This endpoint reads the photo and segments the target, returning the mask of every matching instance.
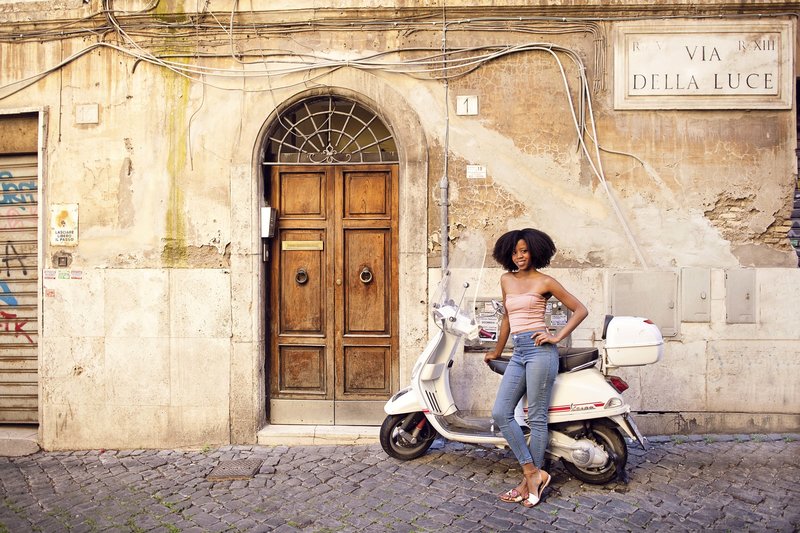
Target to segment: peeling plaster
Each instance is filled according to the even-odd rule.
[[[120,228],[128,228],[132,226],[134,221],[135,211],[132,198],[133,194],[133,165],[130,157],[126,157],[123,161],[120,170],[117,199],[118,205],[118,218],[115,225]]]
[[[450,178],[454,189],[451,196],[451,215],[465,212],[456,202],[466,202],[472,198],[460,189],[471,185],[455,173],[459,168],[458,160],[473,164],[484,164],[487,168],[487,179],[506,192],[506,196],[528,208],[522,213],[510,207],[499,212],[507,219],[503,231],[518,227],[532,226],[541,228],[553,237],[559,248],[558,261],[563,263],[599,266],[624,263],[636,264],[636,258],[606,197],[601,190],[580,185],[581,153],[563,151],[558,162],[544,154],[521,154],[513,140],[479,122],[450,114],[449,145],[454,163]],[[609,186],[651,266],[662,267],[677,265],[710,264],[730,266],[738,264],[729,250],[729,245],[703,216],[678,200],[652,166],[643,163],[648,179],[639,187],[631,187],[627,182],[621,190],[610,180]],[[440,100],[435,93],[418,89],[410,95],[415,106],[429,110],[421,119],[429,130],[442,143],[445,120]],[[492,161],[476,161],[465,154],[492,154]],[[471,226],[485,223],[484,219],[472,220],[450,219]],[[690,228],[678,233],[674,228]]]
[[[723,236],[735,244],[759,243],[764,244],[768,234],[768,229],[776,223],[775,213],[764,212],[758,205],[758,198],[764,194],[752,192],[751,193],[726,191],[719,196],[714,204],[704,212],[707,218],[719,228]]]
[[[231,267],[231,248],[230,243],[226,243],[222,251],[216,246],[211,245],[193,246],[186,246],[181,249],[182,257],[187,265],[191,265],[191,268],[220,268],[227,269]],[[168,250],[170,243],[166,242],[163,249],[165,254],[171,252]]]
[[[529,207],[527,216],[509,213],[505,230],[522,225],[536,225],[555,235],[572,233],[575,229],[574,222],[576,216],[581,220],[609,219],[612,215],[610,209],[587,188],[580,188],[578,181],[580,164],[578,156],[573,154],[567,163],[559,164],[549,156],[521,154],[514,141],[469,119],[451,115],[450,120],[449,145],[452,154],[470,164],[481,164],[487,166],[487,176],[492,182],[506,191],[508,196]],[[410,96],[415,107],[427,109],[428,113],[420,117],[428,130],[438,137],[438,141],[443,144],[443,126],[445,122],[441,104],[431,92],[416,90]],[[492,161],[477,161],[465,155],[465,154],[492,154]],[[607,234],[607,239],[615,239],[625,244],[624,235]],[[578,244],[578,253],[582,256],[592,250],[583,248]]]

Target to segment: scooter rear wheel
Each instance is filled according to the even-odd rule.
[[[624,471],[628,454],[626,442],[616,427],[611,426],[611,423],[598,420],[590,426],[587,433],[576,437],[586,438],[595,442],[610,456],[605,465],[598,467],[588,468],[580,467],[562,458],[561,460],[566,470],[576,478],[586,483],[602,485],[607,483],[616,477],[624,478]]]
[[[417,436],[415,442],[411,442],[402,435],[401,429],[408,434],[412,433],[417,424],[424,419],[424,414],[420,412],[387,416],[380,429],[380,442],[383,449],[389,456],[402,460],[411,460],[422,456],[430,447],[438,434],[434,428],[426,421]]]

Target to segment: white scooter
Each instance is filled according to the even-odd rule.
[[[560,362],[549,410],[549,443],[545,454],[548,460],[559,459],[573,476],[587,483],[604,484],[616,479],[626,483],[625,467],[628,453],[625,437],[635,440],[647,450],[646,440],[639,431],[621,394],[629,386],[620,377],[608,375],[608,370],[615,367],[644,365],[658,362],[663,354],[663,338],[657,326],[645,318],[607,315],[601,337],[605,340],[602,352],[596,348],[559,348]],[[428,343],[412,368],[411,385],[396,393],[383,407],[387,415],[380,429],[380,443],[387,454],[400,460],[412,460],[424,454],[439,434],[449,440],[493,447],[507,447],[507,443],[492,419],[471,416],[457,407],[450,389],[450,371],[456,355],[462,352],[465,343],[475,343],[480,336],[480,327],[475,315],[475,299],[483,261],[481,257],[479,268],[451,268],[445,271],[436,294],[430,303],[433,320],[440,330]],[[506,356],[489,363],[493,370],[501,374],[509,362]],[[517,419],[524,424],[524,416],[518,413]]]

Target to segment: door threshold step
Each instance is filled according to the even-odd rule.
[[[374,444],[379,442],[379,426],[334,426],[312,425],[279,425],[267,424],[257,434],[257,444],[271,446],[324,445],[331,445]]]
[[[38,438],[38,429],[36,425],[0,425],[0,457],[19,457],[34,454],[40,450],[37,440]]]

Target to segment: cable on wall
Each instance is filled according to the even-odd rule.
[[[175,15],[167,19],[155,19],[148,13],[158,6],[160,0],[153,0],[141,10],[129,12],[115,10],[111,0],[103,0],[101,11],[82,18],[10,25],[0,28],[0,42],[60,41],[91,36],[99,39],[49,68],[0,86],[0,100],[19,92],[95,50],[108,49],[133,58],[133,70],[142,62],[165,68],[196,83],[205,87],[246,92],[276,91],[315,82],[342,68],[401,74],[417,79],[443,81],[445,96],[444,170],[440,186],[442,194],[442,247],[448,247],[447,229],[449,137],[449,81],[468,75],[490,62],[512,54],[538,52],[548,53],[558,65],[567,97],[579,148],[587,160],[592,172],[601,185],[639,262],[646,268],[646,261],[605,177],[600,151],[624,154],[599,146],[585,64],[576,51],[547,42],[448,48],[447,32],[497,31],[538,34],[559,34],[590,31],[594,37],[594,90],[600,89],[605,78],[605,37],[597,22],[681,18],[687,16],[663,17],[570,18],[562,17],[492,17],[447,20],[446,6],[442,7],[441,20],[429,21],[426,16],[368,20],[315,18],[301,22],[263,22],[258,20],[264,12],[249,12],[250,23],[237,22],[238,0],[234,1],[225,25],[206,4],[194,17]],[[238,50],[235,36],[257,33],[259,41],[273,37],[287,37],[307,31],[352,31],[360,29],[413,32],[435,30],[440,23],[442,38],[442,48],[418,47],[396,48],[344,60],[313,53],[259,48]],[[260,68],[219,68],[176,60],[227,57],[243,66]],[[573,99],[561,55],[569,58],[577,68],[580,85],[577,104]],[[211,47],[219,42],[218,35],[223,35],[228,47],[228,53],[200,51],[201,46]],[[247,79],[265,79],[269,88],[247,89]],[[183,53],[175,43],[184,41],[194,36],[194,46]],[[242,79],[242,88],[233,88],[218,82],[227,79]],[[788,16],[797,17],[797,13],[774,13],[767,16]],[[106,35],[116,35],[117,43],[105,42]],[[586,145],[585,136],[593,142],[593,151]],[[447,262],[447,253],[443,252],[443,267]]]

